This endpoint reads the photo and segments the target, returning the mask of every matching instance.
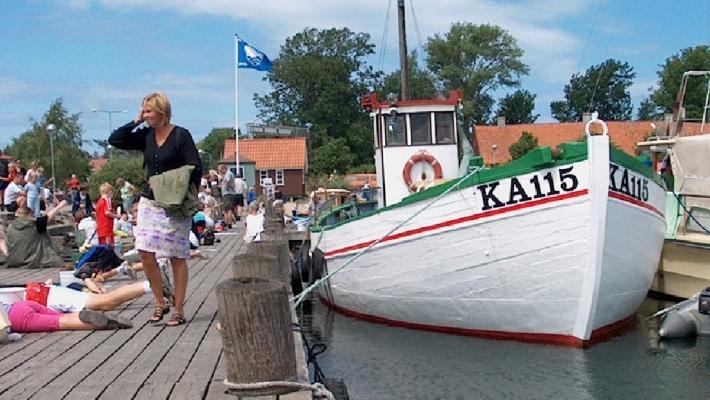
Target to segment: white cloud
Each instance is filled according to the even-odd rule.
[[[10,99],[17,96],[25,96],[39,93],[41,89],[40,85],[24,81],[18,78],[11,76],[0,76],[0,99]]]

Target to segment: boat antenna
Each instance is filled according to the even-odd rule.
[[[408,59],[406,37],[405,17],[404,0],[398,0],[398,17],[399,39],[400,66],[401,84],[401,94],[402,100],[409,100],[408,75]]]

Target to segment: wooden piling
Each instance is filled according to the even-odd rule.
[[[221,332],[225,364],[228,382],[240,384],[280,381],[298,381],[292,328],[291,312],[288,305],[288,291],[286,285],[274,280],[247,277],[226,280],[217,285],[216,292],[221,323]],[[286,394],[295,389],[284,389],[280,391],[270,390],[262,394]],[[249,395],[259,395],[251,391]]]
[[[288,242],[282,234],[264,232],[261,236],[261,240],[250,243],[247,248],[247,254],[264,255],[269,256],[277,255],[279,262],[279,268],[281,275],[280,281],[285,283],[290,281],[290,256]]]
[[[233,278],[252,277],[256,278],[273,279],[279,281],[283,278],[279,259],[276,255],[251,253],[243,253],[236,256],[232,262]]]

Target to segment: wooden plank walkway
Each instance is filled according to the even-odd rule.
[[[133,329],[113,331],[81,331],[25,334],[21,340],[0,347],[0,399],[198,399],[237,398],[225,395],[222,381],[227,373],[221,363],[222,347],[220,335],[215,326],[217,319],[217,304],[214,289],[220,281],[231,278],[231,261],[242,245],[243,228],[241,226],[226,235],[218,236],[222,242],[202,249],[209,259],[189,261],[189,280],[186,311],[187,324],[177,327],[149,324],[147,320],[153,312],[152,296],[146,295],[127,304],[114,312],[133,321]],[[58,280],[58,270],[13,270],[0,268],[0,282],[4,284],[18,283],[23,284],[29,280],[42,281],[51,278]],[[125,278],[116,280],[118,285],[128,282]],[[301,395],[298,399],[310,399],[310,392],[307,397]]]

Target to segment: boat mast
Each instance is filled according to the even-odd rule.
[[[401,80],[401,94],[402,100],[409,100],[408,75],[408,59],[406,38],[405,17],[404,0],[398,0],[398,19],[399,41],[400,64],[401,72],[400,70]]]

